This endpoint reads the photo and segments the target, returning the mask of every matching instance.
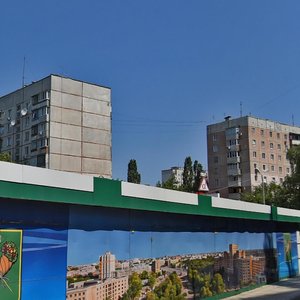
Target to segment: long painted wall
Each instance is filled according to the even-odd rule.
[[[191,288],[193,279],[190,274],[189,269],[196,276],[205,276],[206,280],[213,282],[214,276],[222,276],[223,290],[218,291],[226,294],[229,290],[256,285],[298,274],[298,240],[296,232],[299,228],[300,215],[298,211],[232,200],[172,191],[128,183],[0,162],[0,218],[1,222],[0,239],[0,272],[5,275],[1,280],[0,299],[70,299],[76,300],[103,299],[125,297],[131,290],[130,277],[140,273],[142,278],[155,274],[154,292],[174,271],[181,284],[181,295],[192,295],[204,297],[200,288]],[[138,299],[144,299],[151,290],[149,280],[144,279]],[[109,273],[102,270],[101,258],[110,257],[111,264]],[[105,295],[108,283],[118,287]],[[211,287],[206,296],[217,294],[216,290]],[[8,258],[9,263],[1,263]]]

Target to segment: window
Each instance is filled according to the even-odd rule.
[[[265,147],[265,142],[263,141],[261,141],[261,147]]]
[[[10,108],[8,111],[8,118],[10,121],[11,117],[11,112],[12,112]]]
[[[256,140],[254,138],[252,141],[252,145],[256,145]]]
[[[266,165],[263,165],[263,170],[266,171]]]
[[[40,100],[45,100],[49,99],[50,91],[43,91],[42,94],[42,99]]]
[[[214,163],[218,163],[218,156],[215,156],[214,159]]]
[[[37,151],[37,141],[35,140],[36,141],[32,141],[31,144],[31,152],[35,151],[36,149]]]
[[[270,149],[273,149],[274,146],[273,143],[270,143]]]
[[[282,173],[282,167],[279,167],[279,173]]]
[[[262,159],[265,159],[266,156],[265,153],[262,153]]]
[[[25,141],[29,141],[29,131],[26,131],[25,134]]]
[[[274,160],[274,154],[271,154],[270,156],[271,160]]]
[[[287,134],[284,134],[284,139],[287,140]]]
[[[278,155],[278,160],[281,161],[282,160],[282,156],[280,155]]]
[[[0,134],[1,136],[4,132],[4,126],[2,125],[0,125]]]
[[[34,105],[38,104],[39,96],[37,93],[36,95],[35,95],[31,97],[32,99],[32,105]]]
[[[12,140],[10,136],[8,137],[7,138],[6,146],[11,146],[11,144]]]
[[[258,168],[257,167],[257,164],[255,162],[254,164],[254,169]]]
[[[32,113],[32,119],[33,121],[38,119],[38,110],[33,110]]]
[[[281,150],[281,144],[277,144],[277,149],[280,150]]]
[[[280,178],[280,183],[283,183],[283,178]]]
[[[29,116],[26,116],[25,121],[25,125],[28,126],[30,122],[30,120]]]
[[[261,129],[261,136],[264,136],[264,131],[265,130]]]
[[[252,132],[254,135],[255,131],[255,128],[252,128]]]
[[[272,137],[272,131],[270,131],[269,135],[270,133],[270,137]]]
[[[275,168],[273,164],[271,167],[271,171],[274,172],[275,170]]]
[[[276,182],[276,181],[275,177],[272,177],[272,181],[275,182]]]
[[[253,157],[257,157],[257,155],[256,151],[253,151]]]
[[[21,105],[19,103],[17,106],[17,109],[15,110],[20,111],[21,109]]]
[[[29,146],[26,146],[25,149],[25,155],[28,156],[29,154]]]
[[[213,151],[214,153],[218,151],[218,148],[215,144],[213,147]]]
[[[38,133],[38,125],[34,125],[36,126],[32,126],[31,130],[31,134],[32,136],[36,136]]]
[[[280,139],[280,133],[277,133],[277,139]]]
[[[290,171],[290,169],[288,168],[286,168],[286,172],[289,173]]]
[[[216,135],[214,133],[212,137],[213,141],[217,141]]]

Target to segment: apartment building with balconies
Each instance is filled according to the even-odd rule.
[[[0,98],[0,152],[8,152],[13,162],[52,169],[112,178],[111,133],[111,89],[106,87],[56,75],[51,75],[38,81],[34,82]]]
[[[236,199],[240,199],[240,193],[244,191],[249,191],[260,184],[274,182],[279,184],[284,181],[285,176],[290,174],[291,170],[290,163],[286,156],[288,150],[291,146],[300,144],[300,127],[293,126],[274,121],[248,116],[232,119],[227,116],[223,122],[218,123],[207,126],[207,142],[208,164],[209,183],[211,192],[219,192],[221,196]]]

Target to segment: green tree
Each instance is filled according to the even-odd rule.
[[[186,157],[184,162],[183,179],[183,183],[182,190],[188,192],[193,192],[194,173],[193,172],[192,160],[190,156]]]
[[[269,184],[264,183],[264,187],[262,185],[262,184],[254,188],[255,189],[251,192],[245,192],[241,194],[241,200],[249,202],[259,203],[263,204],[263,188],[264,188],[265,198],[265,204],[271,205],[271,204],[280,206],[281,204],[282,206],[281,195],[283,191],[283,187],[273,182],[272,182]]]
[[[195,159],[193,166],[193,172],[194,176],[193,185],[193,192],[197,192],[199,188],[201,177],[201,173],[203,172],[203,168],[201,164],[196,160]]]
[[[163,183],[158,182],[156,185],[157,187],[161,187],[166,189],[177,190],[178,190],[178,186],[177,188],[178,183],[175,178],[174,173],[168,180]]]
[[[148,284],[151,289],[153,289],[154,286],[156,282],[156,277],[155,273],[151,272],[148,276]]]
[[[137,169],[137,164],[136,160],[132,159],[129,161],[128,168],[127,177],[127,181],[130,182],[140,184],[141,180],[141,176]]]
[[[138,273],[135,272],[130,276],[129,281],[129,287],[127,291],[122,297],[121,299],[124,300],[133,300],[137,299],[140,295],[142,288],[142,281],[139,276]]]
[[[12,162],[11,161],[11,155],[9,153],[5,152],[1,153],[0,154],[0,161]]]

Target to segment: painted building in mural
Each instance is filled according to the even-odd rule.
[[[0,232],[0,265],[1,279],[0,299],[15,300],[48,299],[88,300],[125,299],[134,294],[136,299],[142,300],[147,297],[161,295],[167,298],[166,284],[183,299],[204,298],[214,294],[226,297],[234,290],[274,281],[299,274],[299,238],[300,212],[295,210],[174,191],[99,178],[26,166],[0,162],[0,213],[2,228]],[[199,283],[204,282],[208,288],[193,284],[197,278]]]

